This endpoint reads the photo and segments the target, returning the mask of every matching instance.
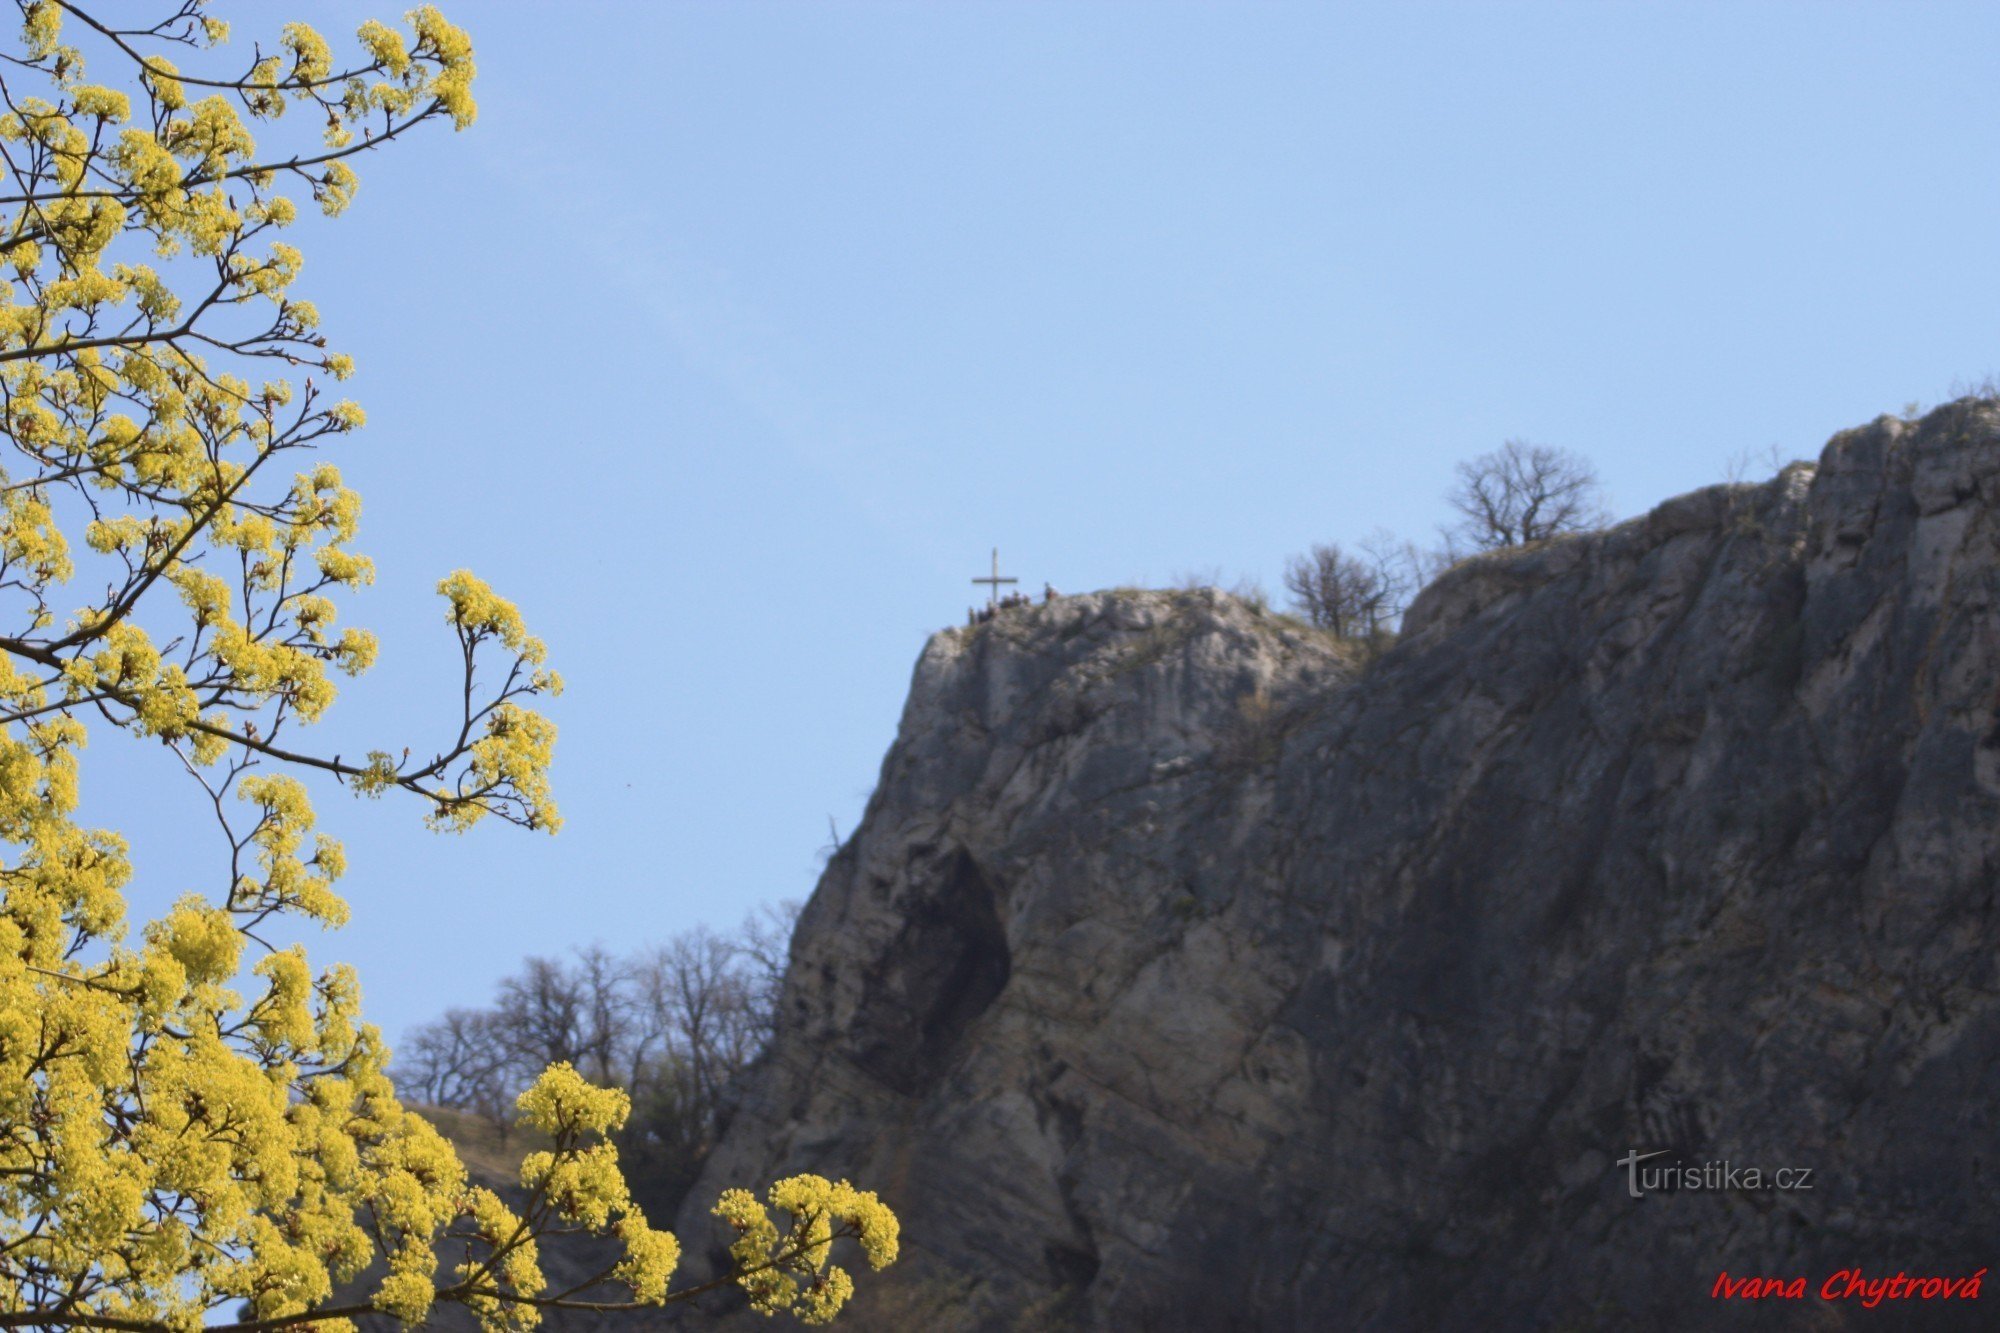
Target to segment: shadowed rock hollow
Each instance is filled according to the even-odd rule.
[[[1219,593],[1107,593],[1065,598],[931,638],[863,824],[828,866],[796,934],[777,1039],[679,1224],[692,1252],[715,1230],[703,1211],[719,1189],[808,1169],[881,1191],[905,1222],[905,1262],[859,1284],[858,1327],[1117,1329],[1875,1327],[1884,1315],[1950,1326],[1937,1303],[1904,1315],[1812,1300],[1727,1308],[1707,1295],[1719,1271],[1822,1280],[1838,1268],[1964,1276],[1994,1259],[1999,1037],[1993,920],[2000,781],[2000,407],[1968,400],[1912,424],[1884,417],[1764,485],[1708,488],[1602,533],[1460,565],[1421,596],[1395,649],[1365,668],[1329,640]],[[1683,1191],[1630,1199],[1619,1158],[1636,1149],[1671,1161],[1814,1169],[1811,1191]]]

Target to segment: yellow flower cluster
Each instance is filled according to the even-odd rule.
[[[614,1277],[631,1289],[636,1300],[645,1304],[661,1304],[665,1301],[669,1284],[678,1266],[680,1255],[679,1241],[672,1233],[652,1230],[643,1216],[635,1212],[622,1218],[615,1233],[625,1246],[626,1256],[614,1270]]]
[[[541,641],[529,635],[515,605],[497,596],[488,585],[468,571],[461,568],[439,582],[438,592],[450,602],[448,619],[461,633],[475,641],[487,637],[495,638],[526,662],[540,664],[546,657],[546,647]]]
[[[729,1248],[752,1307],[766,1314],[788,1311],[810,1325],[832,1321],[852,1293],[852,1279],[846,1271],[828,1262],[833,1241],[843,1236],[855,1238],[872,1267],[879,1270],[895,1260],[899,1249],[899,1222],[874,1193],[856,1190],[846,1181],[832,1182],[809,1173],[777,1181],[768,1192],[769,1205],[791,1215],[793,1224],[782,1233],[768,1211],[748,1190],[726,1190],[712,1211],[735,1228],[738,1237]]]
[[[551,1065],[518,1100],[518,1108],[529,1125],[554,1137],[591,1133],[604,1133],[622,1127],[630,1112],[630,1098],[623,1090],[591,1086],[567,1061]]]

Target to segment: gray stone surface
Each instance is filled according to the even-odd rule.
[[[2000,408],[1969,402],[1848,432],[1766,485],[1708,488],[1601,533],[1457,566],[1421,596],[1395,649],[1367,665],[1324,638],[1220,593],[1114,593],[1069,597],[931,638],[863,824],[828,866],[798,929],[776,1043],[677,1227],[692,1251],[715,1229],[702,1210],[720,1188],[811,1169],[877,1188],[903,1216],[907,1255],[857,1311],[859,1328],[1292,1329],[1950,1327],[1949,1310],[1873,1311],[1812,1300],[1725,1308],[1707,1297],[1718,1272],[1823,1278],[1841,1267],[1966,1275],[1996,1257],[1996,811],[2000,809]],[[1811,1192],[1686,1192],[1629,1199],[1616,1160],[1631,1150],[1816,1172]]]

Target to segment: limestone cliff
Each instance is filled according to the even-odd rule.
[[[1322,636],[1218,593],[1114,593],[1064,598],[931,638],[864,822],[827,868],[798,928],[776,1043],[679,1224],[692,1250],[715,1229],[700,1209],[721,1187],[806,1170],[853,1177],[900,1210],[909,1244],[856,1325],[881,1328],[1284,1329],[1875,1327],[1887,1312],[1813,1299],[1738,1309],[1708,1297],[1719,1271],[1821,1280],[1839,1268],[1965,1276],[1995,1259],[2000,1076],[1994,918],[2000,803],[2000,406],[1967,400],[1913,423],[1879,419],[1762,486],[1711,487],[1602,533],[1460,565],[1422,595],[1394,649],[1368,664]],[[1636,1150],[1676,1163],[1812,1169],[1811,1190],[1681,1190],[1631,1198],[1621,1157]],[[1896,1327],[1947,1327],[1961,1309],[1930,1303]]]

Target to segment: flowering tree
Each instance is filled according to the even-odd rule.
[[[462,831],[487,816],[554,832],[559,822],[547,781],[555,730],[529,703],[561,686],[514,607],[464,570],[439,584],[464,665],[456,702],[429,757],[321,754],[296,736],[333,702],[332,672],[359,675],[376,654],[368,632],[336,628],[336,597],[371,582],[371,562],[353,549],[360,503],[331,463],[299,461],[363,423],[362,410],[328,391],[353,368],[318,332],[315,307],[293,294],[301,253],[278,238],[299,213],[290,190],[336,216],[355,195],[351,159],[432,121],[473,122],[469,38],[425,5],[403,31],[370,21],[347,68],[310,27],[287,24],[273,49],[199,75],[176,64],[217,65],[228,28],[193,0],[97,16],[66,0],[19,0],[22,45],[0,67],[0,441],[0,1160],[0,1329],[335,1329],[368,1311],[420,1322],[437,1302],[462,1302],[490,1328],[528,1328],[549,1308],[637,1309],[693,1295],[669,1290],[679,1246],[632,1207],[607,1135],[627,1114],[624,1093],[591,1087],[568,1065],[553,1066],[519,1100],[553,1145],[523,1162],[521,1209],[470,1183],[448,1142],[394,1098],[379,1033],[359,1020],[354,974],[263,943],[258,927],[275,917],[340,925],[341,847],[315,828],[300,770],[319,770],[362,794],[411,797],[436,827]],[[233,859],[230,880],[127,936],[124,891],[132,873],[123,839],[76,821],[85,722],[169,748],[208,794]],[[733,1189],[715,1209],[735,1230],[733,1282],[760,1308],[831,1319],[851,1287],[827,1256],[835,1239],[852,1236],[878,1268],[896,1255],[896,1220],[870,1193],[801,1176],[770,1188],[770,1208]],[[581,1287],[548,1291],[537,1266],[537,1241],[565,1230],[616,1236],[623,1257]],[[259,153],[249,126],[276,136],[285,112],[304,113],[321,140],[290,152]],[[336,1306],[334,1294],[379,1258],[387,1275]]]

